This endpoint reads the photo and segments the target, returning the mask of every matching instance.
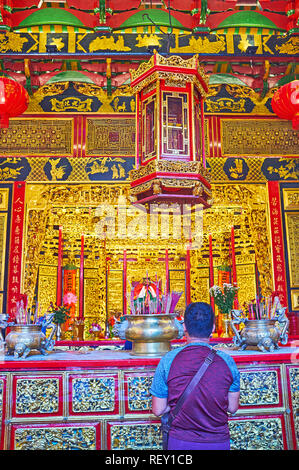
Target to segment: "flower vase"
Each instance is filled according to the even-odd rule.
[[[231,313],[223,312],[220,313],[221,317],[221,332],[220,336],[223,338],[228,338],[232,337],[231,322]]]
[[[57,324],[56,336],[56,340],[59,341],[62,339],[62,331],[61,324]]]

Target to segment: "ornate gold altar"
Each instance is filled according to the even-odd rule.
[[[97,321],[104,329],[107,309],[109,315],[123,311],[122,297],[119,293],[122,285],[123,251],[127,250],[127,261],[128,293],[130,281],[143,278],[146,271],[157,274],[164,284],[166,279],[165,264],[165,248],[169,254],[169,274],[171,289],[184,292],[177,307],[183,311],[185,304],[185,286],[186,252],[189,230],[179,240],[173,228],[173,223],[176,219],[175,214],[170,214],[169,238],[165,238],[163,216],[159,214],[156,236],[146,228],[150,226],[150,214],[136,212],[129,202],[129,185],[75,185],[61,184],[57,186],[50,185],[28,184],[26,190],[26,204],[27,208],[25,224],[26,229],[23,283],[23,290],[28,293],[30,306],[38,283],[38,302],[44,312],[50,302],[56,299],[58,236],[58,227],[63,225],[64,239],[64,265],[71,263],[80,268],[80,238],[83,230],[87,235],[85,239],[84,294],[85,340],[89,338],[90,325]],[[235,225],[236,258],[240,304],[256,296],[256,265],[259,271],[262,295],[268,295],[272,290],[272,271],[270,254],[271,250],[267,209],[266,187],[262,185],[222,185],[213,184],[214,206],[204,211],[202,221],[203,227],[202,246],[191,251],[190,288],[192,301],[200,300],[209,302],[209,243],[207,234],[213,232],[214,252],[214,274],[217,281],[218,268],[229,255],[230,226]],[[134,223],[135,236],[125,232],[122,222],[125,215],[129,226]],[[105,216],[104,209],[116,216],[112,223]],[[105,229],[111,235],[105,239],[98,238]],[[74,331],[66,332],[69,338],[74,337]],[[79,275],[77,274],[77,293],[79,288]],[[141,243],[136,244],[136,235]],[[195,223],[192,218],[191,227]]]
[[[151,396],[149,391],[158,359],[131,358],[127,352],[107,351],[89,351],[59,352],[56,359],[19,361],[1,363],[0,378],[0,409],[1,423],[0,432],[1,448],[13,450],[153,450],[161,450],[160,420],[151,414]],[[241,384],[240,407],[236,415],[230,418],[231,448],[235,450],[290,450],[298,448],[298,420],[296,416],[299,406],[297,389],[299,372],[298,357],[294,348],[282,348],[279,354],[249,353],[240,355],[235,351],[233,356],[240,370]]]

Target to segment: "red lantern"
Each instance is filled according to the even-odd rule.
[[[272,99],[271,105],[273,110],[278,117],[285,119],[292,120],[293,126],[295,130],[299,129],[299,80],[294,80],[284,85],[276,91]]]
[[[25,112],[28,106],[29,102],[29,96],[25,88],[16,81],[8,77],[0,77],[0,128],[8,128],[9,124],[9,118],[18,116]]]

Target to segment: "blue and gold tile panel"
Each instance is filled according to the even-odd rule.
[[[14,157],[0,158],[0,182],[26,181],[31,182],[76,182],[89,183],[98,181],[103,182],[121,183],[129,182],[129,173],[135,164],[135,158],[127,156],[120,157],[110,156],[100,157],[70,158],[66,157]],[[231,157],[227,158],[219,157],[207,158],[207,166],[210,171],[212,183],[225,182],[237,182],[252,183],[272,181],[298,181],[299,175],[299,164],[298,159],[290,158],[259,158]]]

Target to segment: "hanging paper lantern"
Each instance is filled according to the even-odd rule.
[[[278,117],[285,119],[292,120],[293,126],[295,130],[299,129],[299,80],[295,80],[285,84],[276,91],[272,99],[271,105],[273,110]]]
[[[8,128],[9,124],[9,118],[18,116],[25,112],[28,106],[29,102],[29,97],[28,93],[25,88],[21,85],[15,80],[5,76],[1,76],[0,79],[0,128]]]

